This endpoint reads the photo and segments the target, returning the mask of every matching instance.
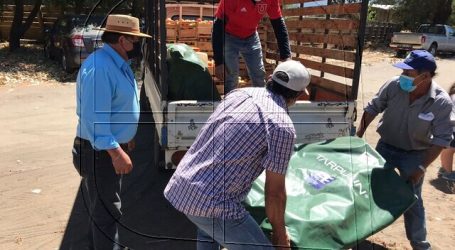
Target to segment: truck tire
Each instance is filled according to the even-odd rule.
[[[48,59],[55,59],[55,57],[52,53],[51,43],[49,40],[45,42],[44,49],[44,56]]]
[[[396,54],[395,56],[399,58],[404,58],[406,54],[406,51],[404,50],[398,50],[397,49]]]
[[[437,49],[438,47],[436,43],[432,43],[428,50],[433,56],[436,56],[437,52]]]
[[[66,51],[62,51],[61,56],[61,63],[63,70],[67,73],[72,73],[74,72],[74,68],[71,65],[71,64],[68,59],[68,53]]]

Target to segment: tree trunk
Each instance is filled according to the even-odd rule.
[[[13,51],[19,48],[20,48],[20,31],[22,23],[24,9],[24,5],[23,0],[15,0],[15,5],[14,16],[12,24],[10,29],[9,40],[9,47],[10,51]]]
[[[34,7],[24,23],[23,24],[24,6],[24,0],[15,0],[15,8],[13,21],[10,32],[9,39],[9,49],[11,52],[16,50],[20,48],[20,40],[28,29],[29,29],[33,22],[37,14],[40,9],[42,2],[42,0],[36,0]]]

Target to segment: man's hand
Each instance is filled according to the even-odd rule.
[[[111,157],[112,161],[116,174],[120,175],[121,174],[127,174],[131,171],[133,167],[132,162],[129,156],[125,153],[121,147],[117,147],[119,148],[107,150],[109,151],[108,152]]]
[[[222,81],[224,81],[225,69],[224,64],[220,64],[215,67],[215,77]]]
[[[266,213],[272,227],[273,232],[272,237],[272,243],[275,245],[279,245],[278,249],[285,248],[290,246],[289,238],[286,231],[285,224],[284,215],[286,203],[285,175],[272,172],[267,170],[266,172],[265,193],[265,205]]]
[[[416,170],[409,178],[409,180],[413,183],[411,184],[415,185],[422,179],[425,174],[425,172],[421,169],[420,168]]]
[[[372,115],[365,111],[362,116],[361,120],[359,124],[359,127],[356,133],[357,136],[361,138],[362,138],[365,132],[369,125],[374,119],[376,115]]]
[[[278,249],[289,249],[290,247],[290,239],[287,233],[286,234],[285,230],[283,234],[282,232],[278,233],[272,232],[271,237],[272,235],[272,244],[277,247],[275,248]]]

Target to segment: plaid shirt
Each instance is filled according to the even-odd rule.
[[[179,164],[176,171],[169,182],[164,192],[165,197],[178,210],[188,215],[213,218],[236,219],[242,218],[247,212],[241,203],[245,198],[256,178],[265,170],[285,175],[292,151],[295,137],[295,129],[287,111],[285,100],[281,96],[274,94],[263,88],[243,88],[231,92],[210,117],[193,144]]]

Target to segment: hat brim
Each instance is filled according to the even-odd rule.
[[[113,30],[111,30],[104,28],[100,28],[98,29],[106,32],[109,32],[122,34],[134,36],[147,38],[151,38],[153,37],[149,35],[144,33],[138,32],[125,32]]]
[[[399,62],[401,63],[397,63],[393,65],[394,67],[406,70],[414,70],[414,68],[403,62]]]

